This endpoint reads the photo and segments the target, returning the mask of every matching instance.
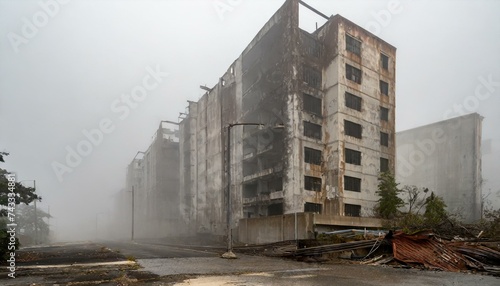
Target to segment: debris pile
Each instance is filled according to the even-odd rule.
[[[410,235],[399,231],[394,233],[390,232],[383,236],[373,239],[369,239],[294,249],[289,247],[280,251],[279,256],[300,258],[307,257],[315,257],[330,253],[351,251],[363,249],[368,250],[361,259],[363,264],[377,265],[390,263],[407,267],[419,267],[427,269],[457,272],[462,271],[486,271],[495,275],[500,275],[500,251],[494,249],[482,240],[477,239],[470,241],[462,240],[449,240],[443,239],[430,232],[421,232]],[[359,232],[349,230],[333,233],[342,235],[351,236]],[[386,245],[385,249],[378,249],[382,245]],[[350,257],[359,259],[361,257]],[[500,245],[495,241],[495,245]]]
[[[500,252],[493,249],[482,244],[481,240],[469,241],[450,241],[442,239],[429,232],[422,232],[411,235],[404,234],[403,232],[397,232],[391,236],[391,233],[386,236],[386,239],[391,242],[393,251],[393,256],[396,261],[409,265],[421,265],[428,269],[434,269],[457,272],[467,270],[487,271],[496,274],[500,274]]]
[[[394,259],[405,264],[419,264],[428,269],[435,269],[447,271],[458,271],[472,269],[481,269],[481,265],[472,260],[467,259],[466,257],[448,245],[448,244],[429,233],[424,233],[409,235],[400,232],[393,235],[389,238],[392,244]]]

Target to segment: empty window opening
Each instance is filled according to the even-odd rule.
[[[346,64],[346,78],[359,84],[361,84],[361,70],[352,66],[348,64]]]
[[[322,137],[322,129],[321,125],[316,124],[309,122],[305,121],[303,122],[304,126],[304,136],[317,139],[321,139]]]
[[[258,185],[256,184],[245,184],[243,187],[243,198],[250,198],[257,197]]]
[[[345,216],[358,217],[360,217],[361,211],[361,206],[359,205],[348,204],[344,204],[344,212]]]
[[[277,215],[282,215],[283,213],[283,203],[277,203],[273,204],[270,204],[268,207],[268,216]]]
[[[380,172],[388,172],[389,170],[389,159],[385,158],[380,158]]]
[[[316,165],[321,165],[322,157],[322,151],[306,147],[304,147],[304,162]]]
[[[345,149],[345,162],[349,164],[360,165],[361,165],[361,152],[354,150],[346,148]]]
[[[275,192],[283,190],[283,182],[282,177],[280,177],[267,181],[267,187],[270,193],[271,192]]]
[[[320,89],[319,88],[321,87],[322,79],[321,72],[315,69],[310,67],[304,66],[303,71],[303,81],[308,85],[311,87]]]
[[[381,53],[380,56],[381,61],[381,65],[383,69],[388,70],[389,68],[389,57],[384,54]]]
[[[348,92],[346,92],[345,95],[345,103],[346,107],[359,111],[361,111],[362,105],[362,98],[352,94]]]
[[[346,50],[351,52],[359,56],[361,56],[361,41],[358,40],[353,37],[346,34]]]
[[[243,164],[243,176],[247,176],[255,174],[259,169],[258,170],[258,165],[256,161],[245,161]]]
[[[389,109],[384,107],[380,107],[380,116],[381,120],[386,121],[390,120],[389,119]]]
[[[304,187],[306,190],[317,191],[317,192],[321,191],[321,188],[322,182],[321,178],[314,177],[308,176],[304,176]]]
[[[303,110],[316,115],[321,116],[322,114],[322,100],[311,95],[307,94],[303,94]]]
[[[388,95],[389,93],[389,85],[388,83],[381,80],[380,81],[380,92],[384,95]]]
[[[361,192],[361,179],[359,178],[352,177],[348,176],[344,176],[344,190],[357,192]]]
[[[317,213],[321,213],[322,209],[322,205],[321,204],[306,202],[304,205],[304,212],[310,212]]]
[[[305,55],[310,56],[315,58],[319,58],[321,54],[321,46],[319,42],[311,36],[305,33],[301,33],[301,37],[303,49],[305,53]]]
[[[361,139],[362,137],[362,129],[361,125],[347,120],[344,120],[344,129],[345,135],[346,135]]]
[[[380,144],[384,146],[389,146],[389,134],[384,132],[380,132]]]

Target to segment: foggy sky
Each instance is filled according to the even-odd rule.
[[[85,239],[93,236],[96,214],[111,211],[114,194],[124,187],[126,166],[137,152],[146,150],[161,119],[177,121],[179,112],[184,112],[188,100],[196,101],[204,92],[198,85],[213,86],[277,9],[283,4],[284,0],[126,1],[40,0],[44,3],[58,3],[49,7],[49,16],[37,1],[0,0],[0,150],[12,153],[0,167],[17,172],[18,180],[37,180],[37,192],[44,198],[39,206],[45,210],[49,207],[56,230],[65,232],[61,239]],[[500,191],[500,180],[497,176],[500,158],[500,43],[500,1],[358,1],[309,0],[305,1],[327,15],[339,14],[366,28],[397,48],[396,105],[396,127],[399,131],[476,111],[483,116],[483,139],[491,139],[491,153],[483,155],[484,193]],[[74,149],[86,138],[83,132],[99,128],[101,123],[108,132],[81,162],[59,181],[53,169],[54,162],[65,164],[68,147]],[[147,95],[131,109],[122,98],[122,94],[129,94],[138,87],[147,89]],[[490,78],[494,84],[479,90],[490,90],[490,96],[478,99],[477,87]],[[307,13],[303,28],[310,30],[320,18]],[[30,32],[25,26],[37,20],[40,26]],[[500,205],[500,197],[493,193],[488,197]]]

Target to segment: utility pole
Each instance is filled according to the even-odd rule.
[[[131,216],[132,214],[131,221],[131,240],[134,241],[134,217],[135,219],[134,212],[134,207],[135,193],[134,186],[132,186],[132,207]]]
[[[226,151],[227,155],[226,162],[227,189],[226,191],[227,195],[226,210],[226,216],[227,214],[226,220],[227,226],[226,224],[227,232],[227,252],[222,255],[222,258],[232,259],[237,258],[233,251],[232,242],[231,217],[231,169],[230,171],[231,163],[230,161],[231,157],[230,153],[231,145],[231,128],[238,124],[229,124],[227,127],[227,142]]]
[[[35,219],[34,223],[35,229],[34,244],[37,245],[38,243],[38,224],[37,207],[37,199],[35,199],[34,204],[34,211]],[[36,180],[33,180],[34,184],[34,192],[36,195]]]

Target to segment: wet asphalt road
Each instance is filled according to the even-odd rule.
[[[423,271],[416,269],[398,269],[388,266],[346,265],[307,263],[275,258],[238,254],[238,260],[228,260],[220,258],[220,250],[211,249],[206,251],[190,249],[182,246],[171,246],[142,243],[116,242],[100,242],[113,250],[119,250],[124,256],[133,255],[144,270],[162,277],[187,276],[179,281],[160,285],[196,285],[211,286],[221,285],[228,286],[233,285],[237,286],[288,285],[351,285],[362,286],[369,285],[373,286],[406,285],[414,286],[427,285],[433,286],[438,285],[452,286],[459,285],[476,285],[487,286],[500,285],[500,278],[496,277],[466,273],[458,273],[434,271]]]
[[[174,247],[165,245],[148,244],[139,242],[128,242],[124,241],[120,242],[114,241],[100,241],[98,243],[118,252],[126,257],[133,257],[136,259],[145,259],[168,258],[181,258],[204,257],[217,257],[221,254],[209,250],[205,251],[201,250],[189,249],[179,246]]]

